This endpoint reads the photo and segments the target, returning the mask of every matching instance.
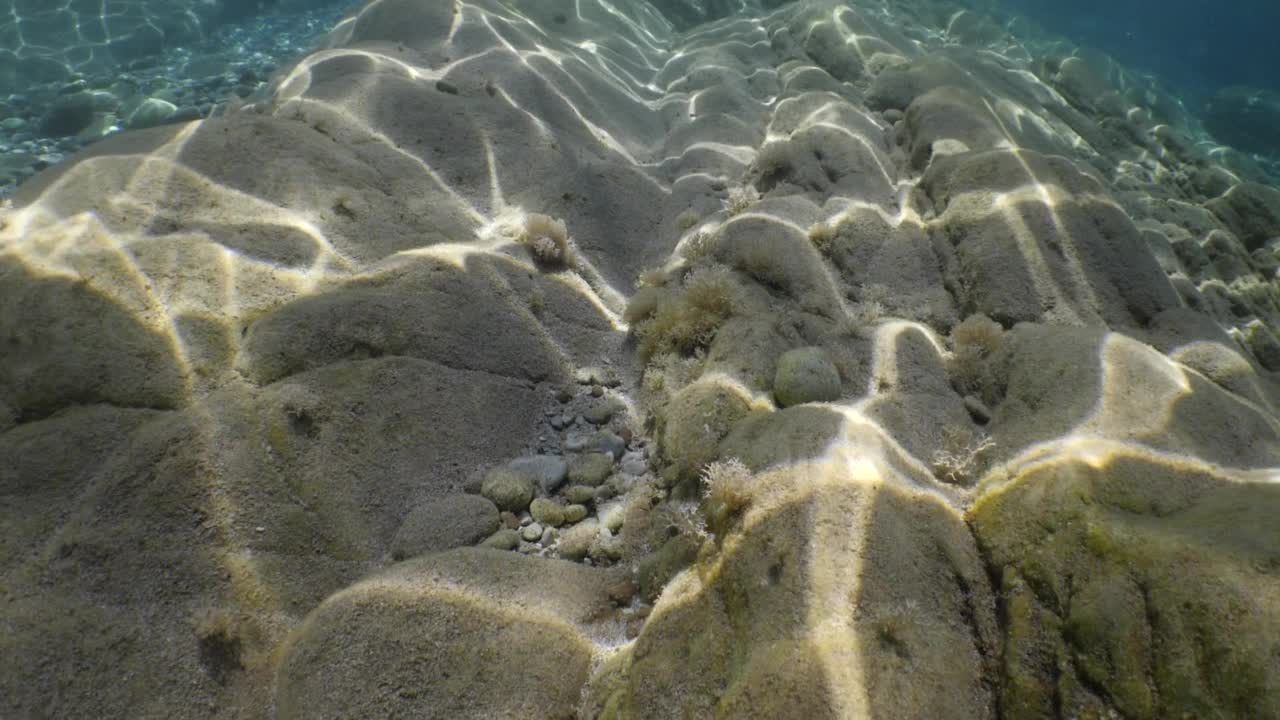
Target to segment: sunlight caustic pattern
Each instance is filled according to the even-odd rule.
[[[1158,663],[1151,645],[1116,647],[1086,611],[1140,606],[1122,579],[1143,577],[1158,607],[1184,612],[1160,567],[1173,546],[1195,561],[1190,587],[1249,587],[1210,559],[1236,541],[1222,507],[1255,524],[1280,474],[1280,425],[1264,336],[1273,282],[1250,269],[1228,283],[1213,273],[1237,238],[1189,191],[1160,184],[1187,171],[1154,112],[1129,113],[1123,134],[1078,99],[1060,65],[1038,65],[1002,31],[986,46],[966,42],[967,19],[936,13],[896,14],[893,3],[798,2],[677,33],[655,9],[609,0],[371,1],[341,23],[323,48],[283,73],[269,99],[202,121],[120,136],[31,181],[0,216],[0,308],[0,339],[42,362],[0,361],[0,442],[85,430],[87,406],[104,406],[125,434],[82,444],[120,449],[44,489],[72,507],[21,540],[37,549],[0,568],[30,626],[73,635],[45,605],[54,590],[77,612],[155,618],[159,629],[121,662],[139,686],[97,688],[107,711],[193,698],[267,708],[284,717],[440,712],[608,717],[1034,717],[1055,691],[1080,716],[1149,705],[1149,696],[1097,676],[1093,653]],[[533,541],[504,526],[519,552],[464,549],[391,563],[409,510],[460,492],[516,456],[592,450],[612,469],[579,505],[592,516]],[[610,400],[617,435],[576,438],[578,394]],[[447,674],[481,656],[489,668],[510,667],[512,646],[553,658],[522,675]],[[1272,621],[1267,599],[1234,616],[1215,606],[1187,626]],[[731,462],[736,494],[720,508],[705,485],[716,462]],[[0,679],[0,692],[34,704],[42,679]],[[576,533],[591,564],[543,558]],[[133,582],[129,597],[104,596],[98,570]],[[646,468],[613,498],[614,465]],[[152,683],[154,657],[192,683]],[[1245,665],[1267,656],[1261,639],[1240,650]],[[1081,535],[1046,536],[1037,517]],[[333,650],[357,645],[356,668]],[[1269,599],[1275,572],[1256,582]]]

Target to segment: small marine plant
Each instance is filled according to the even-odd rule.
[[[709,260],[715,255],[716,243],[715,238],[712,233],[706,230],[699,230],[681,244],[679,250],[680,255],[690,264],[697,264],[705,260]]]
[[[809,227],[807,234],[810,241],[818,251],[824,255],[828,255],[839,231],[838,223],[832,219],[815,223]]]
[[[751,489],[753,482],[753,474],[747,466],[735,457],[710,463],[703,469],[701,476],[704,500],[703,509],[708,525],[716,536],[722,536],[731,522],[749,506],[751,499]]]
[[[938,450],[932,459],[932,471],[937,478],[949,484],[967,486],[972,484],[987,464],[989,455],[996,449],[996,443],[991,437],[983,435],[974,435],[948,427],[944,432],[943,447]]]
[[[757,202],[760,198],[758,191],[752,186],[747,185],[730,188],[725,206],[728,217],[733,217],[738,215],[747,210],[753,203]]]
[[[876,326],[887,313],[885,302],[889,295],[887,286],[880,284],[872,284],[863,289],[862,300],[850,306],[848,312],[840,321],[840,330],[842,335],[866,339],[871,337],[875,330]]]
[[[569,236],[564,222],[546,215],[535,213],[531,213],[526,216],[524,226],[517,238],[520,243],[528,247],[536,260],[547,265],[572,267],[576,264],[571,245],[572,241]]]
[[[667,289],[667,294],[658,300],[652,313],[636,325],[636,335],[641,356],[647,360],[661,353],[675,352],[686,355],[709,345],[719,327],[732,313],[738,289],[733,273],[722,266],[713,265],[696,269],[687,275],[680,286]]]
[[[1003,327],[983,314],[974,314],[955,326],[951,332],[952,354],[947,366],[953,387],[962,394],[976,396],[987,402],[993,402],[996,395],[996,383],[989,361],[1000,347],[1003,337]]]

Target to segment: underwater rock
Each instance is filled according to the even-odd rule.
[[[576,456],[570,460],[568,468],[568,482],[573,486],[583,486],[596,487],[602,484],[613,471],[613,458],[608,454],[596,452],[592,452]]]
[[[1064,452],[985,491],[970,514],[973,528],[1005,606],[1002,705],[1005,718],[1118,714],[1131,717],[1169,717],[1219,715],[1226,717],[1279,717],[1280,698],[1273,692],[1280,614],[1280,576],[1275,563],[1280,541],[1270,517],[1280,510],[1280,495],[1270,485],[1239,481],[1205,465],[1167,460],[1099,441],[1099,447]]]
[[[774,396],[780,408],[812,402],[827,402],[837,400],[842,392],[838,371],[828,355],[820,347],[807,347],[790,350],[780,357],[773,385]]]
[[[178,111],[177,106],[167,101],[156,98],[146,98],[129,116],[126,122],[130,129],[141,129],[161,125],[169,121]]]
[[[498,531],[499,521],[498,508],[490,500],[474,495],[453,495],[415,507],[407,516],[392,542],[391,554],[394,559],[401,560],[428,553],[472,545]]]
[[[14,717],[343,717],[858,718],[1277,717],[1274,478],[1280,459],[1280,242],[1270,161],[1215,145],[1160,82],[1020,20],[925,0],[692,3],[579,0],[570,10],[540,0],[369,0],[331,28],[226,27],[227,53],[204,44],[112,72],[31,67],[49,82],[3,98],[4,173],[0,231],[0,608],[3,710]],[[203,119],[123,132],[76,151],[150,96]],[[573,263],[538,263],[517,231],[531,223],[573,232]],[[42,115],[60,101],[92,115],[76,139],[40,135]],[[267,55],[329,28],[319,51],[270,69]],[[0,88],[28,64],[0,51]],[[200,80],[169,79],[185,66]]]
[[[530,558],[512,553],[467,549],[404,563],[335,594],[308,616],[288,641],[277,677],[276,708],[281,719],[352,716],[373,713],[386,717],[409,715],[434,718],[487,718],[511,716],[571,717],[589,673],[593,646],[587,634],[597,618],[608,608],[608,573],[562,561]]]
[[[533,481],[525,475],[504,467],[492,470],[487,474],[481,487],[481,495],[491,501],[501,510],[517,513],[528,508],[536,489]]]

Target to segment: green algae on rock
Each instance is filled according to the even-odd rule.
[[[1002,706],[1005,718],[1036,718],[1048,716],[1160,718],[1173,717],[1280,717],[1280,638],[1280,531],[1273,519],[1280,510],[1280,488],[1228,475],[1206,464],[1177,461],[1099,441],[1042,461],[985,492],[970,513],[975,535],[1000,589],[1003,619]]]

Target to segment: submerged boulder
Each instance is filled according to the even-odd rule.
[[[1280,510],[1280,489],[1196,463],[1170,460],[1101,442],[1032,466],[984,492],[971,514],[971,523],[1004,603],[1001,707],[1006,718],[1122,716],[1136,718],[1209,717],[1278,718],[1280,709],[1280,531],[1273,519]]]

